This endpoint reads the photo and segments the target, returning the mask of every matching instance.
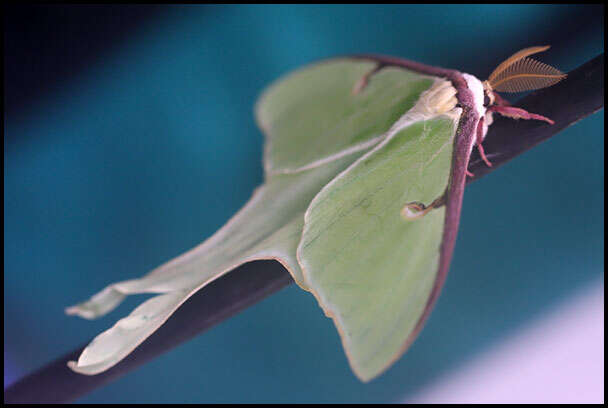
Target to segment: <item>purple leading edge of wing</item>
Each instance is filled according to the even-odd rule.
[[[420,73],[443,78],[450,80],[457,91],[457,99],[463,110],[456,133],[454,144],[452,164],[449,182],[445,194],[446,215],[440,253],[439,268],[435,282],[424,311],[403,347],[403,353],[414,341],[424,325],[440,293],[447,276],[456,240],[466,180],[466,172],[475,139],[477,124],[480,118],[474,106],[474,96],[462,74],[458,71],[435,67],[408,60],[393,57],[377,55],[354,55],[350,58],[371,60],[379,63],[375,71],[387,66],[396,66]]]

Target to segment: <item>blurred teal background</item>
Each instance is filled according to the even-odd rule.
[[[15,109],[5,108],[4,137],[4,381],[5,385],[86,342],[144,299],[136,297],[105,318],[91,322],[63,315],[63,308],[87,297],[111,282],[136,277],[206,239],[243,205],[262,180],[262,136],[253,121],[252,107],[261,90],[280,75],[315,60],[348,53],[382,53],[461,70],[485,78],[497,64],[521,47],[550,44],[554,47],[538,58],[567,72],[603,51],[603,6],[499,5],[366,6],[160,6],[58,85],[49,87]],[[591,281],[603,286],[604,256],[604,115],[600,111],[467,188],[458,240],[449,278],[433,314],[415,345],[392,369],[370,384],[360,384],[350,371],[333,324],[323,314],[313,297],[293,285],[124,377],[78,400],[82,402],[389,402],[402,400],[515,330]]]

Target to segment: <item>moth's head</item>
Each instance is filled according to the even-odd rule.
[[[484,105],[489,106],[495,103],[497,97],[496,92],[502,92],[513,93],[539,89],[551,86],[565,78],[566,74],[553,67],[528,57],[530,55],[547,50],[551,46],[536,46],[523,49],[514,54],[498,66],[483,83],[484,89]]]

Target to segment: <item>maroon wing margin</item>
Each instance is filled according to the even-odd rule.
[[[412,332],[404,344],[402,351],[403,353],[414,341],[424,325],[440,293],[447,276],[456,240],[466,179],[466,173],[476,133],[477,124],[480,119],[479,115],[474,106],[474,97],[463,75],[458,71],[425,65],[417,62],[393,57],[376,55],[355,55],[350,58],[371,60],[378,63],[375,71],[387,66],[393,66],[400,67],[423,74],[445,78],[451,81],[457,92],[458,103],[463,110],[458,126],[454,143],[452,164],[449,181],[445,194],[446,215],[440,253],[439,267],[436,280],[424,311]]]

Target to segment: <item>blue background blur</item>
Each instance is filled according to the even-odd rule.
[[[301,65],[338,54],[382,53],[461,70],[485,78],[493,67],[521,47],[550,44],[554,47],[538,58],[567,72],[603,51],[603,6],[302,6],[282,6],[159,6],[121,11],[118,6],[98,19],[86,20],[87,11],[53,12],[70,22],[46,19],[49,34],[36,36],[35,26],[13,21],[12,32],[5,36],[5,67],[4,180],[4,381],[5,385],[87,341],[132,309],[142,298],[131,300],[107,317],[91,322],[63,315],[63,308],[87,297],[111,282],[135,277],[194,246],[214,232],[243,205],[262,180],[262,136],[253,122],[252,107],[258,94],[271,80]],[[414,346],[388,373],[364,386],[351,373],[332,322],[324,316],[313,297],[293,285],[117,381],[79,400],[85,402],[389,402],[403,399],[536,317],[583,285],[595,282],[603,286],[604,111],[584,120],[467,188],[458,242],[448,282],[430,320]],[[25,21],[37,10],[27,9],[15,13]],[[102,25],[123,18],[121,25]]]

